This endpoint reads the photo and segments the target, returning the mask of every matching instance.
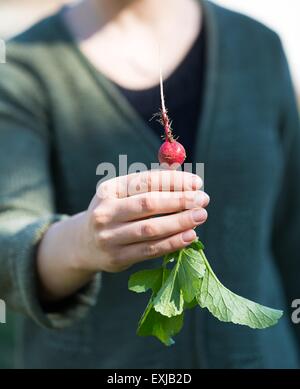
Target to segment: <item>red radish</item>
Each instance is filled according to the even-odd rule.
[[[158,157],[159,161],[161,164],[165,163],[169,165],[176,164],[182,165],[186,157],[186,155],[184,147],[178,142],[174,140],[171,141],[167,140],[161,146],[159,150]]]
[[[186,153],[184,147],[178,142],[174,139],[172,131],[170,119],[169,119],[165,105],[165,101],[164,96],[162,75],[161,68],[160,71],[160,80],[161,100],[161,104],[160,121],[164,127],[165,131],[165,142],[161,146],[158,153],[158,159],[161,164],[167,164],[171,168],[176,168],[183,163],[186,157]]]

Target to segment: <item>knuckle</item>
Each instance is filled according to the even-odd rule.
[[[103,199],[109,196],[110,192],[110,183],[107,181],[102,183],[97,186],[97,196],[101,199]]]
[[[134,181],[133,181],[135,184],[135,191],[138,192],[147,192],[149,188],[150,186],[151,188],[151,174],[148,172],[144,172],[136,175]]]
[[[107,246],[111,239],[111,233],[107,231],[103,230],[98,233],[98,242],[101,246],[102,247],[107,247]]]
[[[141,225],[141,233],[142,237],[145,237],[150,238],[156,236],[156,228],[151,223],[147,222]]]
[[[145,213],[152,212],[153,210],[153,203],[152,199],[148,196],[142,196],[140,200],[140,205],[141,211]]]
[[[191,195],[187,193],[184,193],[179,199],[179,203],[180,209],[185,209],[189,206],[188,205],[191,201]]]
[[[179,215],[178,216],[178,223],[181,229],[186,229],[188,226],[193,225],[193,220],[191,215],[190,214],[190,213],[185,212]]]
[[[142,178],[141,182],[143,186],[144,185],[148,188],[150,187],[151,189],[152,181],[152,176],[151,171],[147,171],[143,176],[142,174]]]
[[[130,265],[127,260],[120,252],[120,250],[115,250],[110,258],[108,265],[110,272],[116,273],[119,272],[123,271],[129,268],[131,266]]]
[[[107,224],[108,223],[110,219],[110,215],[108,209],[106,209],[103,207],[99,207],[92,211],[92,216],[93,224],[98,226],[102,226]]]
[[[96,209],[92,210],[91,215],[91,219],[96,222],[97,222],[97,221],[100,216],[100,209],[98,208],[94,208]]]
[[[176,251],[178,249],[178,245],[177,242],[173,239],[169,239],[167,243],[167,251],[170,252]]]
[[[112,268],[119,268],[121,264],[121,259],[120,255],[116,254],[117,255],[112,256],[109,261],[109,266]]]
[[[158,254],[158,249],[157,245],[153,244],[150,243],[150,244],[145,245],[144,250],[143,248],[143,253],[145,257],[156,257]]]

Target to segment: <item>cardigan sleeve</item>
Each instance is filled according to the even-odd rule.
[[[274,211],[275,219],[273,238],[273,246],[275,255],[284,285],[288,306],[292,309],[291,305],[293,300],[300,298],[300,286],[299,282],[300,268],[300,135],[299,114],[297,104],[287,61],[281,45],[280,54],[281,58],[280,63],[280,68],[278,74],[278,80],[281,111],[280,112],[280,128],[284,161],[283,179],[281,189],[276,206]],[[291,322],[300,346],[300,326]]]
[[[55,195],[51,175],[50,163],[51,151],[51,137],[47,120],[45,94],[33,73],[21,63],[10,59],[8,63],[0,66],[0,142],[1,146],[0,161],[0,298],[4,300],[9,307],[26,315],[31,318],[37,323],[48,328],[61,328],[72,324],[75,319],[83,317],[91,306],[95,305],[100,282],[100,275],[97,275],[93,281],[58,307],[49,311],[45,310],[40,303],[38,295],[38,285],[35,259],[37,246],[50,225],[69,216],[55,213]]]

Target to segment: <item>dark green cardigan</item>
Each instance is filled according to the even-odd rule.
[[[237,325],[221,323],[204,310],[196,309],[187,314],[184,329],[177,339],[175,347],[166,348],[154,338],[140,338],[135,335],[136,324],[148,298],[127,292],[127,280],[130,273],[149,264],[142,264],[120,274],[99,274],[92,283],[54,312],[45,312],[39,304],[36,291],[35,248],[44,232],[53,221],[86,209],[95,191],[97,181],[96,166],[103,161],[117,164],[119,154],[128,154],[128,163],[139,161],[149,164],[154,161],[160,141],[107,79],[93,68],[75,46],[57,15],[42,21],[8,43],[7,65],[0,65],[0,262],[0,298],[25,315],[22,325],[18,352],[23,366],[42,368],[121,368],[128,367],[169,368],[173,367],[228,368],[298,368],[299,327],[291,323],[289,309],[292,299],[300,297],[299,277],[300,263],[300,142],[299,119],[287,64],[280,41],[275,33],[249,18],[203,1],[207,31],[207,68],[204,105],[196,143],[196,160],[206,164],[205,188],[211,197],[208,223],[198,231],[213,266],[223,282],[232,290],[255,301],[286,311],[278,325],[266,330],[253,330]]]

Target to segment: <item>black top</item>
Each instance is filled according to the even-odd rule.
[[[175,71],[164,82],[164,90],[166,105],[172,124],[174,135],[185,147],[187,154],[186,162],[192,162],[197,127],[200,119],[199,111],[201,112],[205,66],[205,30],[203,27],[190,51]],[[155,119],[151,120],[153,114],[159,111],[160,105],[160,90],[159,85],[148,89],[140,90],[129,90],[118,85],[118,87],[131,104],[159,137],[164,135],[164,130],[161,124]]]

